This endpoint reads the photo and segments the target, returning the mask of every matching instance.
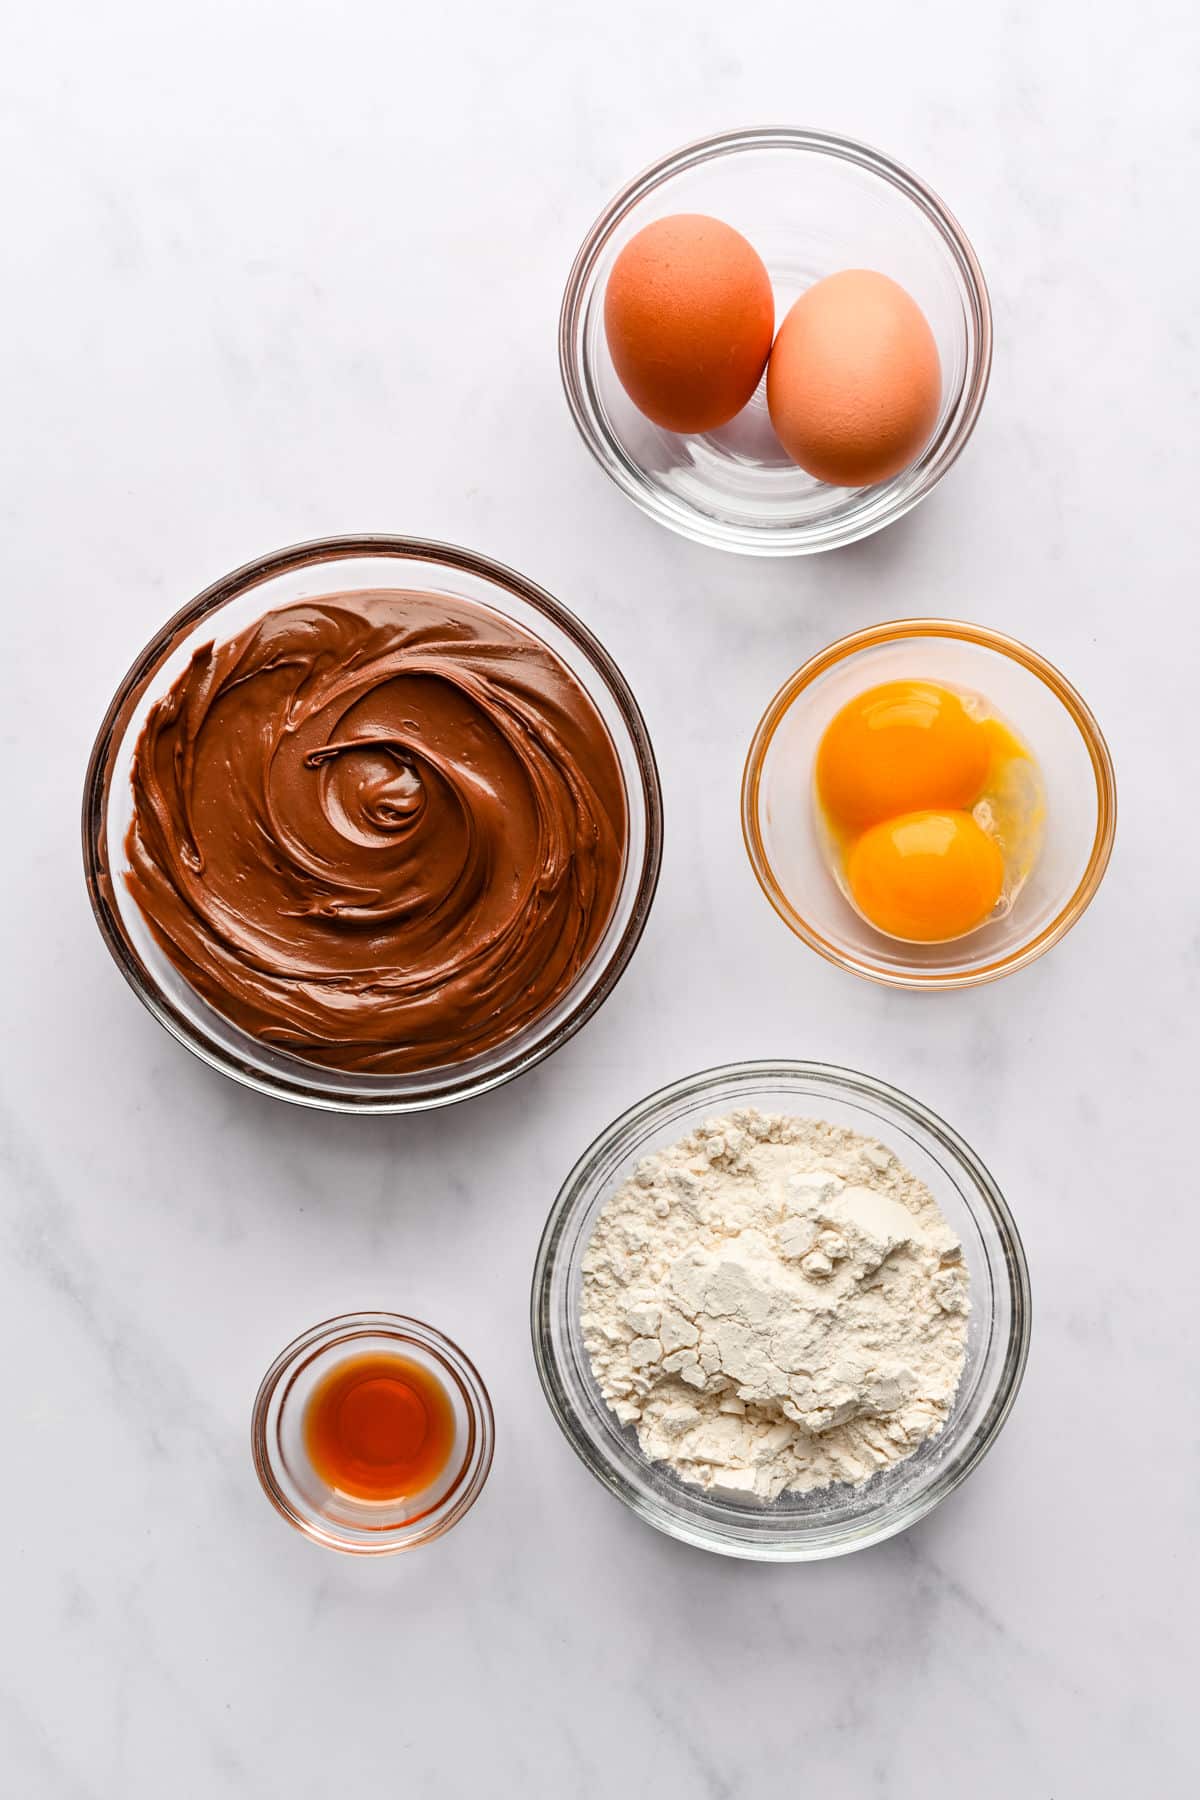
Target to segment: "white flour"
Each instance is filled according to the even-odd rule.
[[[968,1292],[961,1247],[929,1191],[879,1143],[825,1122],[744,1111],[708,1122],[680,1142],[645,1159],[601,1212],[583,1262],[582,1325],[586,1348],[603,1395],[622,1423],[635,1423],[642,1449],[686,1480],[733,1497],[771,1500],[785,1489],[808,1490],[837,1481],[856,1483],[912,1453],[947,1417],[964,1365]]]

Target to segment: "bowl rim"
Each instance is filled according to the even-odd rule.
[[[495,1433],[494,1412],[489,1392],[475,1364],[455,1342],[431,1325],[412,1316],[384,1311],[340,1314],[318,1322],[290,1341],[275,1357],[260,1382],[252,1408],[250,1431],[252,1461],[263,1491],[281,1517],[313,1542],[342,1554],[373,1557],[398,1554],[423,1546],[450,1530],[472,1508],[487,1481],[494,1457]],[[471,1426],[467,1452],[459,1477],[431,1512],[419,1516],[410,1535],[402,1536],[405,1526],[382,1528],[377,1541],[354,1539],[340,1534],[337,1528],[294,1506],[276,1479],[267,1431],[270,1408],[281,1381],[292,1373],[300,1359],[328,1344],[352,1345],[357,1338],[383,1336],[421,1348],[446,1367],[463,1397]]]
[[[734,128],[691,141],[645,167],[618,191],[587,231],[568,274],[559,315],[558,346],[560,376],[571,417],[588,451],[617,487],[648,516],[696,542],[733,553],[772,556],[815,554],[862,540],[907,514],[934,488],[959,457],[973,433],[989,385],[993,351],[992,311],[986,280],[969,237],[938,193],[905,165],[863,140],[821,129],[778,125]],[[721,525],[685,501],[669,507],[617,441],[598,429],[584,390],[591,380],[574,351],[577,338],[582,341],[582,310],[585,291],[602,248],[617,225],[648,195],[681,172],[737,152],[772,148],[814,153],[849,162],[886,181],[920,209],[937,230],[955,262],[969,297],[976,344],[955,409],[943,428],[941,445],[920,480],[877,515],[860,515],[817,533],[806,527],[772,528]]]
[[[1080,918],[1097,892],[1110,860],[1115,837],[1117,810],[1115,773],[1111,754],[1098,722],[1080,694],[1055,665],[1022,642],[998,630],[952,619],[917,617],[883,622],[848,634],[814,654],[786,679],[769,703],[754,731],[744,766],[741,794],[742,835],[753,872],[772,907],[796,935],[831,964],[884,986],[914,990],[949,990],[982,985],[1024,968],[1054,946]],[[760,826],[760,795],[765,759],[777,729],[797,698],[828,670],[871,647],[904,638],[948,638],[994,651],[1020,664],[1048,687],[1072,718],[1087,751],[1096,785],[1096,825],[1088,861],[1074,892],[1044,928],[1012,951],[966,970],[896,969],[833,944],[793,905],[771,868]]]
[[[543,1229],[533,1271],[530,1318],[534,1359],[542,1390],[559,1429],[591,1474],[647,1524],[694,1547],[746,1560],[792,1562],[828,1560],[882,1543],[920,1521],[962,1484],[989,1451],[1012,1410],[1026,1370],[1031,1338],[1031,1290],[1027,1259],[1016,1221],[994,1177],[966,1140],[938,1114],[889,1082],[839,1065],[799,1059],[777,1058],[740,1061],[708,1068],[666,1084],[629,1107],[594,1137],[561,1185]],[[832,1544],[740,1539],[723,1540],[679,1517],[661,1503],[650,1503],[616,1467],[598,1456],[578,1424],[554,1348],[550,1294],[557,1256],[571,1221],[583,1200],[592,1164],[626,1139],[621,1152],[628,1159],[640,1130],[679,1099],[700,1099],[731,1079],[752,1087],[801,1080],[843,1098],[846,1094],[884,1104],[921,1129],[947,1151],[969,1178],[973,1197],[982,1200],[1003,1248],[1012,1314],[992,1402],[955,1467],[871,1529]]]
[[[588,1021],[611,994],[629,964],[646,925],[658,885],[663,852],[663,806],[661,782],[650,736],[635,696],[614,658],[580,618],[542,587],[514,569],[483,554],[439,540],[367,532],[306,540],[251,559],[210,584],[163,623],[135,658],[107,706],[89,756],[83,790],[81,824],[85,881],[92,910],[105,944],[129,986],[161,1025],[204,1063],[259,1093],[318,1110],[355,1114],[397,1114],[431,1110],[481,1095],[528,1071],[556,1051]],[[269,1076],[199,1032],[150,978],[130,943],[106,890],[112,876],[108,867],[106,829],[114,747],[162,659],[177,641],[228,602],[270,579],[312,566],[371,557],[391,557],[467,574],[513,594],[543,614],[586,655],[607,687],[631,738],[639,781],[627,786],[627,805],[644,809],[645,847],[629,919],[594,985],[546,1038],[506,1056],[500,1044],[496,1066],[463,1079],[451,1063],[440,1086],[407,1096],[380,1089],[338,1094],[305,1083],[303,1059],[295,1059],[295,1077]]]

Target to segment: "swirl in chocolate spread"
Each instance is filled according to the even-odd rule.
[[[400,1073],[460,1061],[496,1045],[547,1012],[569,988],[603,935],[621,882],[627,807],[618,757],[601,717],[574,675],[546,645],[501,614],[459,598],[379,590],[312,600],[273,611],[229,642],[203,647],[146,719],[133,760],[127,883],[160,946],[210,1005],[250,1033],[295,1055],[346,1070]]]

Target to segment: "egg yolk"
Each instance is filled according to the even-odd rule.
[[[1000,848],[966,811],[926,810],[887,820],[868,829],[851,849],[846,861],[846,877],[854,902],[865,917],[880,930],[900,940],[932,943],[953,939],[974,930],[988,917],[1000,896],[1006,871]]]
[[[987,778],[993,747],[985,725],[968,713],[960,696],[943,686],[912,680],[888,683],[865,691],[840,710],[824,733],[817,753],[816,780],[819,799],[832,824],[843,831],[858,831],[919,808],[968,809],[978,797]]]

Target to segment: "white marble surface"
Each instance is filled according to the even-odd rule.
[[[753,1797],[792,1789],[890,1799],[1188,1795],[1200,1779],[1195,1723],[1197,1226],[1196,435],[1196,12],[1190,0],[831,6],[614,1],[581,17],[549,0],[430,7],[303,0],[50,0],[10,18],[0,76],[5,203],[2,458],[5,1002],[0,1300],[4,1353],[0,1793],[12,1800],[318,1800],[353,1789],[443,1797]],[[669,818],[664,881],[641,952],[608,1008],[548,1066],[455,1115],[361,1122],[305,1114],[249,1095],[193,1061],[137,1006],[103,951],[82,891],[76,814],[87,747],[113,684],[162,618],[212,578],[264,548],[356,527],[446,536],[513,561],[586,615],[626,668],[657,739]],[[576,1463],[544,1408],[527,1343],[526,1286],[541,1221],[574,1154],[619,1108],[661,1081],[716,1060],[772,1052],[849,1062],[908,1086],[960,1128],[996,1172],[1025,1233],[1036,1296],[1033,1358],[1012,1422],[969,1485],[909,1536],[836,1564],[774,1571],[691,1553],[639,1525]],[[991,282],[998,330],[993,386],[975,442],[935,496],[893,532],[830,558],[766,565],[693,549],[636,515],[576,442],[558,387],[553,329],[575,243],[616,185],[659,152],[713,128],[765,120],[833,126],[885,146],[939,187],[972,234]],[[1111,875],[1086,920],[1053,955],[1010,982],[952,998],[889,996],[826,967],[792,940],[758,894],[740,848],[735,797],[743,749],[762,702],[799,659],[848,627],[925,608],[1004,626],[1059,661],[1096,708],[1116,756],[1123,814]],[[273,1352],[314,1318],[372,1304],[415,1311],[463,1340],[492,1384],[500,1430],[493,1480],[467,1523],[430,1551],[367,1567],[320,1552],[286,1529],[260,1496],[246,1448],[250,1399]]]

